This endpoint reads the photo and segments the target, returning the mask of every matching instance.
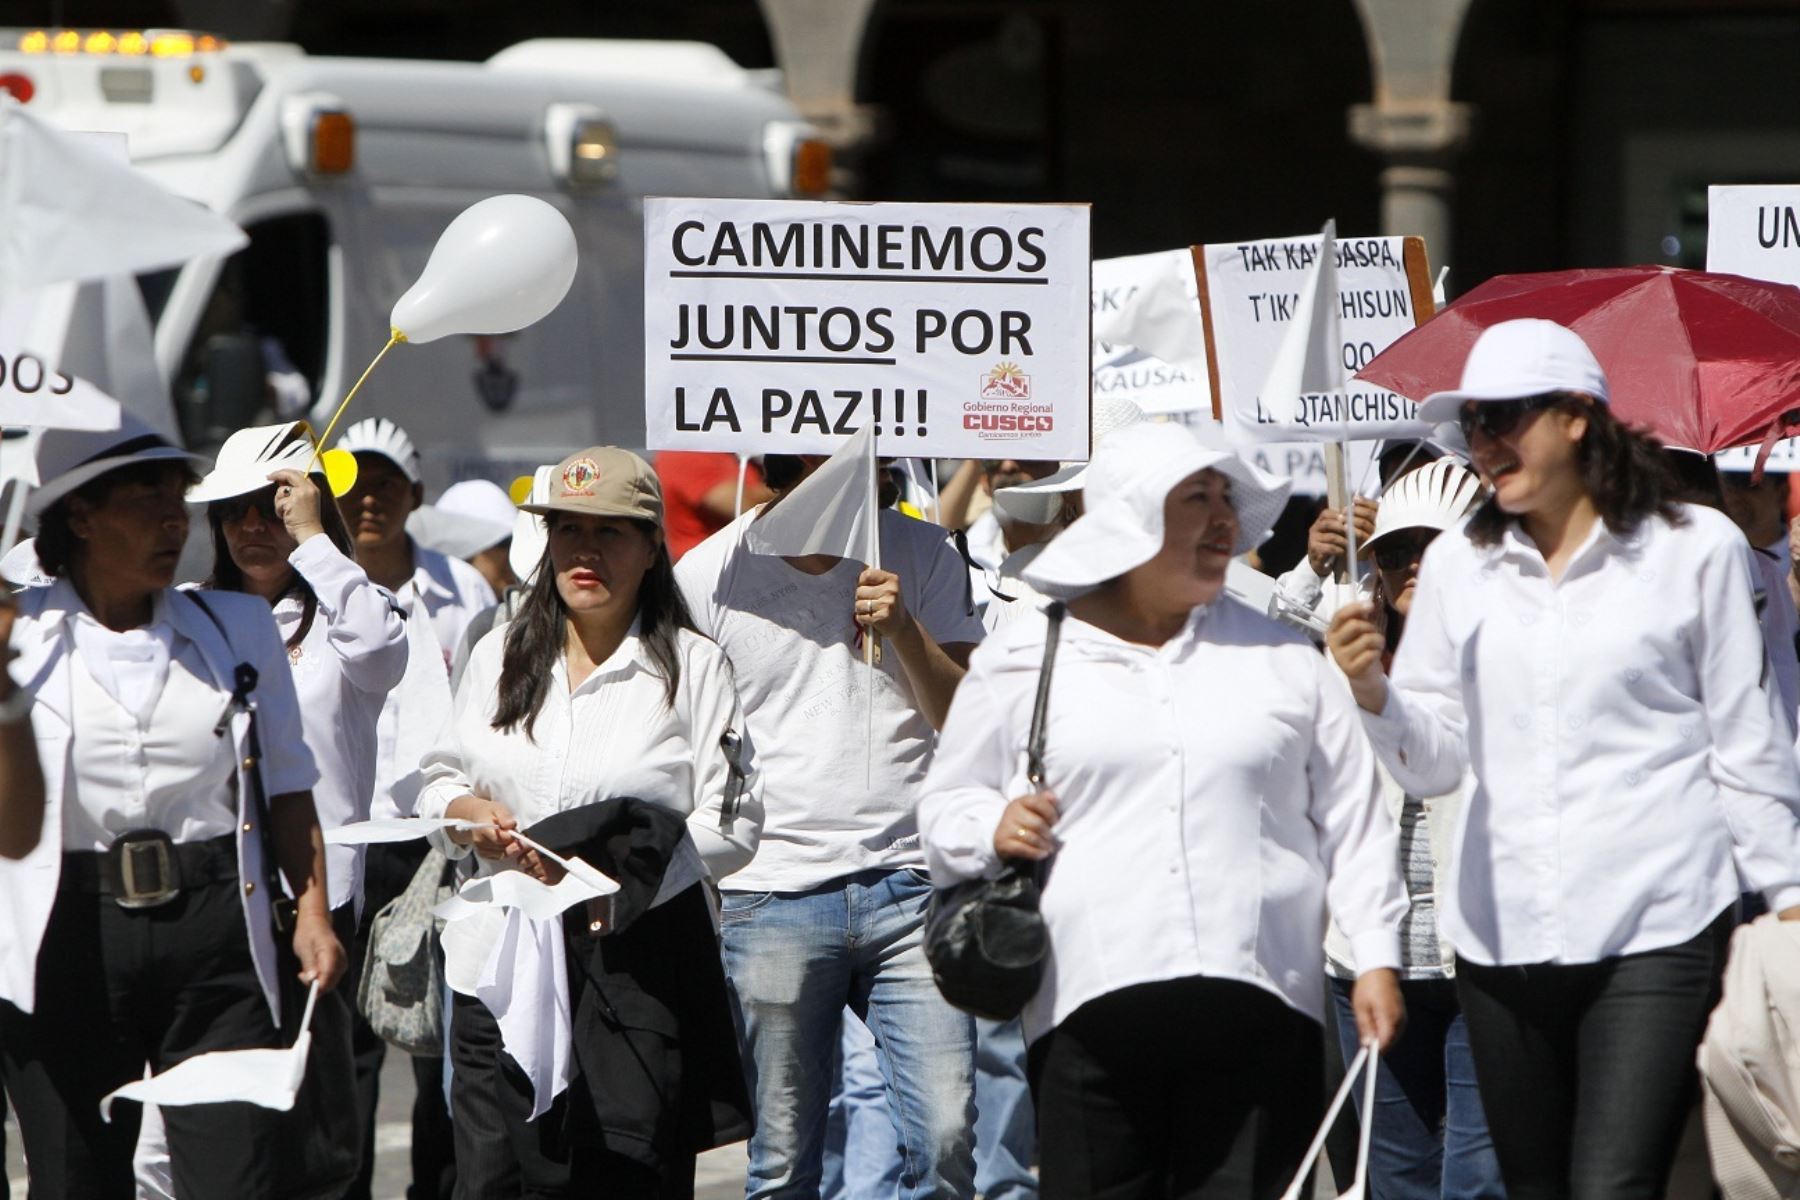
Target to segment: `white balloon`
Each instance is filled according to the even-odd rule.
[[[549,203],[531,196],[512,194],[486,198],[460,213],[441,234],[420,277],[393,307],[390,325],[411,343],[425,343],[452,334],[501,334],[517,331],[543,318],[561,302],[573,284],[578,258],[576,238],[566,218]]]

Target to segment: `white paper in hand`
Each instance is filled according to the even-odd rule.
[[[406,841],[426,836],[432,832],[445,829],[464,831],[492,826],[460,819],[431,819],[402,817],[369,820],[347,824],[324,832],[323,839],[326,845],[360,845]]]
[[[874,489],[873,427],[867,425],[817,469],[749,525],[745,544],[752,553],[794,557],[821,554],[868,563],[870,533],[877,518],[867,499]]]
[[[285,1049],[254,1049],[205,1053],[186,1060],[154,1076],[126,1084],[104,1097],[100,1104],[102,1118],[110,1122],[113,1100],[126,1099],[168,1107],[227,1102],[245,1102],[280,1111],[290,1111],[305,1073],[311,1042],[310,1025],[320,987],[315,981],[310,990],[299,1033],[293,1046]]]
[[[581,902],[618,892],[619,884],[577,859],[563,860],[568,872],[556,885],[548,885],[522,871],[506,870],[472,879],[456,894],[435,906],[433,914],[449,922],[464,920],[490,909],[518,909],[533,920],[549,920]]]

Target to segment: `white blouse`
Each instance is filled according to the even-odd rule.
[[[514,814],[521,830],[555,813],[616,797],[630,797],[661,804],[687,816],[688,836],[666,873],[657,900],[669,899],[709,874],[716,880],[742,867],[755,854],[762,824],[762,803],[751,745],[724,654],[715,643],[685,630],[679,636],[681,675],[673,709],[666,701],[664,678],[640,641],[635,626],[616,651],[571,692],[563,656],[557,655],[547,693],[529,737],[522,726],[509,733],[492,728],[507,628],[494,630],[477,644],[457,693],[452,724],[439,748],[425,755],[418,816],[441,819],[451,802],[468,793],[500,802]],[[727,729],[739,737],[748,777],[735,789],[733,815],[723,816],[731,767],[720,744]],[[455,858],[470,853],[439,832],[433,842]],[[486,946],[464,951],[462,968],[479,969]],[[496,866],[481,859],[479,871],[489,874]]]
[[[1028,1037],[1039,1037],[1090,999],[1139,983],[1200,975],[1240,980],[1265,989],[1315,1020],[1322,1016],[1322,953],[1328,895],[1361,970],[1399,966],[1397,929],[1407,903],[1398,873],[1396,827],[1381,799],[1374,759],[1360,733],[1348,689],[1304,639],[1238,603],[1224,598],[1196,610],[1185,630],[1159,648],[1124,642],[1072,616],[1065,619],[1053,674],[1046,739],[1046,785],[1057,798],[1059,847],[1041,903],[1052,943],[1044,983],[1024,1012]],[[1008,799],[1027,793],[1025,754],[1047,619],[1032,612],[1006,625],[978,648],[953,703],[926,785],[919,820],[933,879],[941,886],[998,870],[993,838]]]
[[[361,567],[340,552],[326,536],[313,536],[294,549],[288,561],[314,591],[319,604],[307,636],[288,654],[306,736],[321,775],[313,794],[322,830],[369,819],[376,772],[377,723],[388,693],[400,682],[408,663],[407,623],[392,595],[369,579]],[[363,846],[326,846],[330,906],[336,908],[361,898]],[[288,595],[276,604],[273,611],[284,642],[293,635],[305,613],[301,599]]]
[[[1466,766],[1473,772],[1456,841],[1454,883],[1440,906],[1445,928],[1459,955],[1479,964],[1583,963],[1680,944],[1705,928],[1747,886],[1763,891],[1776,909],[1800,902],[1800,772],[1752,598],[1754,571],[1746,539],[1725,516],[1709,509],[1684,507],[1685,524],[1648,518],[1631,537],[1617,538],[1600,521],[1555,582],[1531,539],[1515,524],[1494,548],[1478,548],[1458,529],[1436,539],[1425,556],[1383,714],[1363,716],[1372,741],[1399,783],[1416,794],[1437,794],[1458,786]]]

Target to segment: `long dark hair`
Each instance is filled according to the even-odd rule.
[[[1576,394],[1563,395],[1556,407],[1580,411],[1587,419],[1587,427],[1577,446],[1577,459],[1582,485],[1608,529],[1615,537],[1628,537],[1647,519],[1655,515],[1677,526],[1685,521],[1674,498],[1675,487],[1659,440],[1620,422],[1606,405]],[[1473,543],[1485,548],[1497,545],[1508,526],[1520,518],[1503,510],[1492,493],[1470,519],[1466,532]]]
[[[244,574],[232,557],[223,530],[222,504],[216,502],[208,505],[207,516],[214,553],[213,571],[203,586],[213,590],[246,591]],[[320,520],[326,536],[341,553],[354,560],[354,544],[343,517],[322,474],[310,477],[320,490]],[[316,594],[298,570],[290,570],[289,584],[277,600],[292,596],[298,596],[302,603],[301,620],[284,645],[290,652],[301,644],[309,632],[317,613],[318,603]]]
[[[547,544],[530,586],[507,628],[493,729],[510,733],[522,725],[528,739],[550,686],[554,664],[566,646],[567,609],[558,590]],[[657,545],[654,561],[644,575],[637,598],[640,639],[664,679],[665,703],[674,706],[680,679],[679,630],[698,632],[676,582],[666,541],[658,537],[658,526],[648,521],[631,522]]]

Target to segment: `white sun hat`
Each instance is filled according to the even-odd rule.
[[[1164,536],[1164,505],[1169,492],[1181,481],[1202,470],[1212,469],[1229,478],[1240,530],[1232,553],[1242,554],[1263,542],[1285,506],[1292,481],[1265,474],[1229,451],[1206,447],[1185,425],[1144,423],[1113,432],[1095,453],[1085,477],[1085,514],[1060,534],[1024,572],[1025,581],[1045,594],[1068,596],[1112,579],[1148,562],[1161,549]]]
[[[372,453],[386,457],[398,467],[412,484],[420,482],[421,476],[419,452],[406,432],[391,420],[383,417],[364,419],[349,426],[339,439],[337,447],[355,454]]]
[[[521,507],[515,516],[508,556],[509,564],[515,576],[522,582],[527,582],[538,567],[547,544],[547,533],[544,518]],[[544,464],[534,470],[532,487],[525,503],[532,505],[543,505],[549,501],[552,478],[556,473],[558,464]]]
[[[112,470],[147,462],[182,460],[203,465],[204,459],[174,445],[138,416],[121,411],[119,429],[107,431],[48,429],[41,436],[36,447],[35,464],[39,485],[31,492],[26,506],[34,516],[42,514],[69,493]]]
[[[306,473],[314,458],[314,443],[308,427],[300,420],[280,424],[247,428],[232,434],[221,447],[212,470],[187,493],[189,503],[208,503],[256,492],[271,486],[270,473],[279,470],[292,470]],[[316,473],[324,474],[321,464],[314,468]]]
[[[467,559],[512,538],[518,510],[504,490],[489,480],[467,480],[448,487],[434,505],[422,506],[407,516],[407,530],[415,540],[450,557]]]
[[[1555,322],[1534,318],[1522,318],[1498,323],[1481,332],[1465,361],[1458,389],[1430,394],[1418,407],[1416,417],[1429,425],[1453,421],[1464,403],[1515,400],[1557,392],[1579,392],[1605,404],[1610,400],[1607,377],[1588,345],[1573,331]]]
[[[1441,531],[1451,528],[1482,501],[1483,490],[1479,477],[1452,459],[1441,458],[1400,477],[1381,495],[1374,531],[1364,545],[1371,550],[1387,535],[1407,529],[1424,528]]]
[[[996,490],[992,496],[1001,517],[1028,524],[1047,524],[1054,520],[1067,493],[1081,490],[1088,465],[1084,462],[1064,462],[1058,471],[1046,477],[1023,484]],[[1105,439],[1120,429],[1144,422],[1147,418],[1140,407],[1130,400],[1102,397],[1094,403],[1091,421],[1092,445],[1096,450]]]

